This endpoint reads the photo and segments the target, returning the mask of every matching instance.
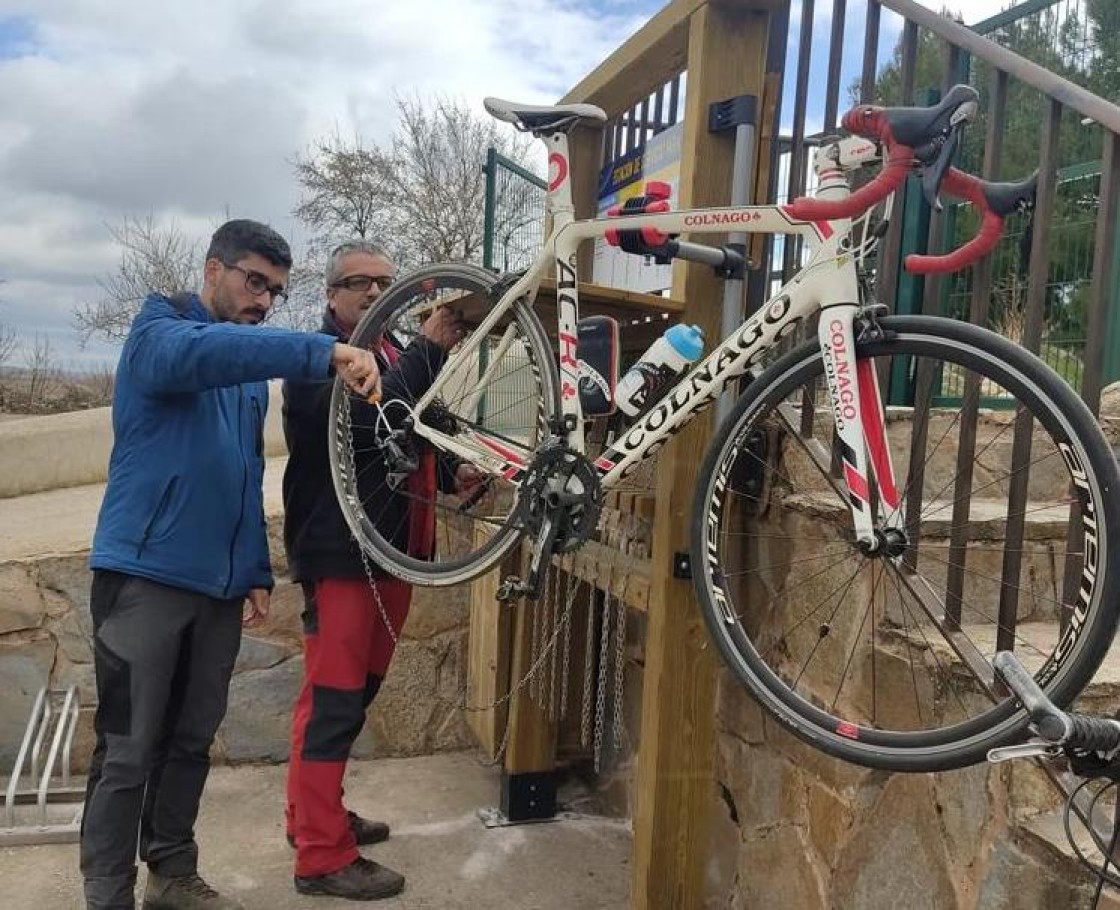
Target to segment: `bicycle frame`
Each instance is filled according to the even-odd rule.
[[[850,248],[851,220],[808,222],[791,217],[783,206],[719,207],[615,218],[574,219],[567,133],[547,136],[550,170],[546,206],[554,226],[532,266],[509,288],[452,360],[470,357],[520,297],[533,299],[550,265],[555,271],[558,319],[560,402],[568,448],[586,454],[578,384],[577,331],[579,305],[577,251],[582,242],[603,237],[609,228],[653,228],[668,234],[711,234],[728,232],[779,233],[804,237],[813,255],[799,273],[696,366],[594,462],[604,490],[615,486],[697,415],[720,397],[727,385],[750,371],[770,349],[817,312],[821,313],[818,332],[858,540],[876,546],[869,500],[868,461],[875,471],[883,503],[898,524],[899,498],[888,451],[877,377],[869,364],[857,365],[853,325],[860,303],[856,260]],[[435,445],[517,483],[532,459],[532,450],[472,427],[450,437],[417,420],[414,431]],[[831,158],[818,152],[814,165],[820,182],[817,196],[828,199],[846,198],[850,190],[846,173],[836,162],[846,160],[852,170],[875,159],[875,146],[857,138],[833,143]],[[412,410],[416,416],[440,393],[443,383],[439,377]],[[492,361],[492,370],[513,339],[510,325]],[[479,384],[484,387],[489,374],[484,373]],[[456,372],[445,368],[441,377]]]

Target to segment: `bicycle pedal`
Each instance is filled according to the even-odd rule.
[[[500,584],[496,593],[496,598],[499,602],[506,603],[511,602],[531,593],[532,588],[528,585],[517,576],[509,576]]]

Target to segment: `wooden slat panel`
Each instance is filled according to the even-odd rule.
[[[528,686],[524,685],[509,701],[509,738],[503,767],[508,775],[550,771],[554,768],[557,738],[557,726],[554,719],[550,720],[545,709],[529,697]],[[512,608],[513,637],[510,684],[515,685],[526,676],[532,665],[532,649],[531,644],[533,611],[542,608],[542,601],[534,602],[520,598]],[[528,565],[519,573],[524,577]]]

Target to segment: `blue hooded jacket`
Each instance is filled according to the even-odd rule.
[[[196,294],[172,298],[151,294],[136,317],[122,351],[116,376],[112,414],[114,434],[107,489],[101,506],[90,559],[91,568],[119,571],[218,598],[241,598],[251,589],[273,587],[263,507],[263,424],[268,401],[267,378],[320,379],[329,375],[334,338],[319,334],[215,321]]]

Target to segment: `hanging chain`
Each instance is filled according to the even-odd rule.
[[[610,635],[612,611],[612,603],[611,582],[613,574],[613,564],[608,570],[607,584],[603,605],[596,693],[594,736],[594,769],[597,774],[600,770],[601,764],[605,717],[607,682],[607,668],[610,655]]]
[[[588,600],[586,635],[584,645],[584,669],[581,714],[581,746],[586,748],[590,745],[592,726],[592,707],[593,665],[595,633],[595,620],[596,612],[595,608],[594,585],[591,585],[591,595]],[[598,573],[598,561],[596,561],[595,573],[596,577]]]
[[[541,612],[536,603],[531,606],[530,663],[535,665],[540,653],[542,627]],[[539,678],[535,678],[529,683],[528,694],[531,700],[538,701],[539,697],[540,682]],[[542,591],[547,598],[548,587],[551,579],[551,564],[547,567]]]
[[[392,623],[382,600],[372,567],[364,547],[358,545],[362,565],[380,615],[393,644],[394,652],[398,643],[398,634]],[[346,436],[350,470],[356,475],[356,465],[352,427],[352,419],[351,408],[348,403],[344,411],[344,425]]]
[[[564,621],[563,628],[561,684],[559,715],[562,720],[567,716],[568,695],[570,676],[571,628],[571,621]],[[568,571],[566,575],[565,602],[570,604],[574,599],[572,592],[574,572]],[[579,581],[577,580],[574,585],[578,588]]]
[[[557,667],[560,647],[556,646],[551,649],[549,664],[547,686],[548,692],[547,699],[549,720],[553,721],[556,717],[557,695]],[[560,610],[556,601],[560,597],[559,570],[555,570],[554,575],[553,590],[548,607],[551,625],[559,631],[559,620]]]
[[[472,711],[483,711],[497,708],[510,701],[512,710],[512,701],[538,673],[547,657],[555,647],[563,628],[570,625],[573,605],[579,586],[575,584],[568,593],[566,602],[558,624],[551,638],[543,649],[541,654],[517,683],[511,687],[509,691],[490,705],[483,707],[462,705],[463,710]],[[493,760],[486,764],[496,765],[502,762],[509,738],[511,725],[508,711],[502,740]]]
[[[623,591],[616,601],[614,672],[613,739],[614,747],[617,755],[622,743],[624,720],[624,687],[625,647],[627,618],[626,592],[629,574],[623,580]]]

